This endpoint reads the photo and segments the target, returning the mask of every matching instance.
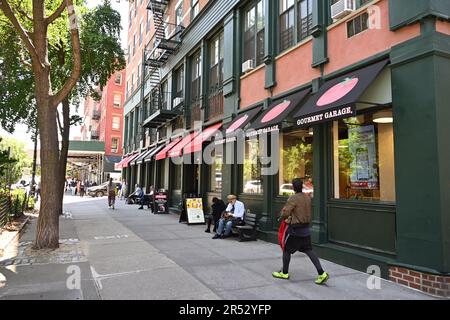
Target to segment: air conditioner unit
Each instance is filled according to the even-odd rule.
[[[173,102],[173,107],[176,107],[183,103],[183,98],[179,97],[178,97],[174,99]]]
[[[242,72],[245,73],[254,69],[254,61],[250,59],[250,60],[245,61],[242,65]]]
[[[340,19],[349,14],[355,10],[355,1],[353,0],[339,0],[339,1],[332,5],[331,8],[331,18],[335,20]]]

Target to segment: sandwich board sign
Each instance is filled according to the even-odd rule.
[[[203,224],[205,223],[205,219],[203,209],[203,202],[202,198],[187,198],[186,201],[186,210],[187,214],[188,224]]]

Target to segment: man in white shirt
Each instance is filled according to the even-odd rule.
[[[225,212],[219,222],[216,235],[214,235],[213,239],[223,238],[230,237],[231,233],[232,226],[244,219],[245,208],[244,204],[240,201],[238,201],[236,195],[230,195],[227,197],[228,205]],[[223,236],[222,234],[225,226],[225,232]]]

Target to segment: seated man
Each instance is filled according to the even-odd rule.
[[[146,205],[147,205],[149,209],[150,209],[153,202],[154,188],[153,186],[150,186],[150,191],[148,194],[144,194],[139,202],[140,206],[138,209],[143,209],[143,206]]]
[[[144,194],[142,190],[138,184],[136,184],[135,187],[135,191],[128,197],[129,201],[128,203],[132,203],[135,204],[140,202],[143,197]]]
[[[212,211],[210,215],[208,217],[207,227],[205,231],[205,232],[210,233],[210,229],[212,222],[213,224],[213,232],[216,232],[217,227],[217,223],[221,217],[222,213],[226,210],[226,206],[224,202],[216,197],[213,197],[212,200],[213,203],[211,207]]]
[[[219,224],[216,235],[212,238],[214,239],[223,238],[228,238],[231,234],[232,226],[237,224],[244,219],[245,207],[243,203],[237,200],[237,197],[234,195],[230,195],[227,197],[228,205],[222,217],[219,221]],[[224,229],[226,223],[226,229],[224,234],[222,235]]]

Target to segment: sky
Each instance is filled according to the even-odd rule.
[[[121,15],[122,21],[121,43],[124,50],[127,46],[127,42],[128,8],[128,1],[120,0],[111,0],[111,3],[114,9],[118,11]],[[27,131],[27,127],[24,125],[17,125],[15,132],[11,135],[5,131],[0,126],[0,136],[12,136],[18,140],[24,142],[26,145],[27,149],[33,149],[34,145],[31,140],[31,135]],[[81,126],[71,127],[71,131],[70,140],[77,136],[80,136],[80,132]],[[103,2],[100,0],[86,0],[88,8],[93,8]],[[77,113],[82,116],[84,113],[84,109],[81,105]],[[75,114],[75,111],[73,107],[72,114]]]

